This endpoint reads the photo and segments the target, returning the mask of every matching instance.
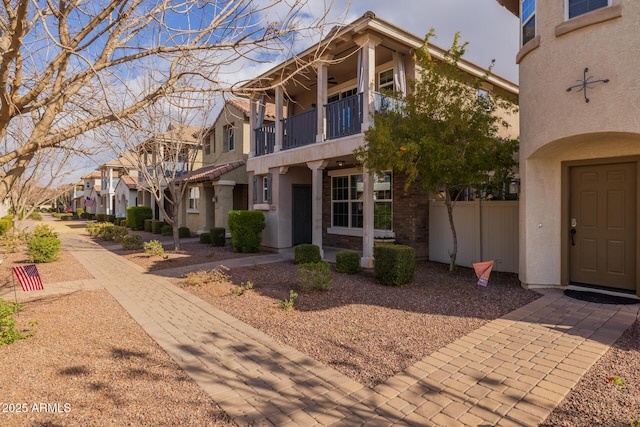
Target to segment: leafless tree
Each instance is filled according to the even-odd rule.
[[[5,197],[40,150],[60,147],[103,126],[124,119],[161,98],[179,92],[175,85],[186,78],[199,77],[200,85],[187,90],[226,92],[234,89],[221,74],[229,66],[241,60],[270,62],[296,51],[300,40],[315,38],[329,27],[328,12],[332,5],[330,1],[300,0],[207,0],[185,1],[157,0],[66,0],[59,2],[39,2],[27,0],[6,0],[0,12],[0,141],[5,141],[17,126],[18,119],[32,121],[25,141],[16,141],[0,154],[0,166],[4,167],[6,175],[0,179],[0,200]],[[313,65],[313,61],[307,61],[288,73],[293,76]],[[139,85],[140,78],[152,77],[153,85]],[[318,9],[321,4],[324,12],[308,13],[309,8]]]

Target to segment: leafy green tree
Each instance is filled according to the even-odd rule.
[[[468,44],[459,44],[459,33],[455,36],[452,46],[441,58],[434,58],[429,51],[428,42],[435,35],[432,29],[425,37],[423,48],[416,51],[415,58],[418,67],[418,79],[409,82],[410,89],[407,95],[394,94],[400,101],[392,103],[393,108],[374,115],[374,126],[365,132],[366,144],[355,152],[358,159],[369,169],[376,172],[392,169],[406,176],[406,186],[420,185],[444,198],[453,239],[453,249],[450,253],[450,271],[454,268],[457,255],[457,238],[453,216],[455,203],[464,188],[470,187],[479,188],[488,182],[491,174],[495,183],[506,180],[515,165],[514,154],[518,148],[518,141],[500,138],[500,132],[509,126],[505,116],[516,112],[516,106],[510,101],[484,91],[482,86],[489,76],[491,68],[478,79],[458,67]]]

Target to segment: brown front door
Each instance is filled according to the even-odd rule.
[[[599,165],[577,166],[570,168],[570,241],[569,245],[570,257],[570,282],[579,283],[629,290],[636,290],[636,203],[637,192],[636,163],[615,163]]]

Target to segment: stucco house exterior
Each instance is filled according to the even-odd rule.
[[[364,132],[372,123],[372,115],[394,106],[395,100],[388,95],[389,91],[406,92],[409,80],[418,77],[412,52],[423,45],[423,39],[368,13],[348,25],[335,28],[324,40],[286,62],[282,63],[244,86],[252,94],[250,108],[251,148],[247,164],[249,179],[249,208],[265,212],[267,225],[263,235],[263,245],[278,249],[291,247],[301,243],[312,243],[322,247],[348,248],[362,251],[362,266],[372,267],[374,239],[387,238],[415,247],[417,258],[428,258],[429,193],[415,188],[404,190],[404,177],[390,170],[377,175],[363,169],[355,160],[353,151],[364,144]],[[493,74],[486,83],[486,91],[507,96],[517,96],[518,86]],[[289,70],[322,51],[322,61],[305,73],[291,80]],[[482,77],[486,70],[463,59],[460,66],[472,76]],[[276,117],[274,123],[264,123],[261,105],[275,104]],[[431,44],[430,51],[435,58],[442,58],[444,50]],[[257,89],[267,81],[274,89],[261,92]],[[517,136],[517,118],[513,131]]]
[[[202,167],[181,176],[179,180],[186,181],[188,186],[180,206],[179,223],[195,233],[209,232],[212,227],[223,227],[229,232],[227,222],[229,211],[235,209],[248,209],[248,179],[246,169],[246,162],[250,148],[250,128],[249,124],[250,106],[248,100],[233,98],[227,101],[212,125],[202,133]],[[276,113],[272,104],[266,111],[265,120],[273,122]]]
[[[96,213],[112,215],[116,215],[116,188],[121,179],[126,176],[130,176],[137,179],[138,173],[134,157],[131,153],[127,152],[121,154],[115,159],[109,161],[99,166],[98,170],[101,172],[100,198],[101,199]]]
[[[496,0],[520,19],[521,50],[518,54],[520,94],[520,175],[522,180],[520,212],[520,279],[527,286],[584,286],[640,294],[639,263],[638,167],[640,160],[640,100],[638,38],[640,34],[640,3],[636,0],[567,0],[551,1],[529,0]]]
[[[125,175],[118,180],[115,188],[114,195],[115,199],[114,206],[114,215],[118,218],[126,218],[126,208],[132,206],[137,206],[137,198],[138,194],[137,187],[137,176]]]

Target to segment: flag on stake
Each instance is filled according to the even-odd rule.
[[[43,290],[43,286],[42,281],[35,264],[20,266],[13,267],[12,269],[20,284],[23,291],[26,292],[34,290]]]
[[[485,261],[487,262],[474,263],[473,266],[475,273],[479,280],[478,280],[477,284],[483,286],[487,286],[489,278],[492,268],[494,264],[494,261]]]

